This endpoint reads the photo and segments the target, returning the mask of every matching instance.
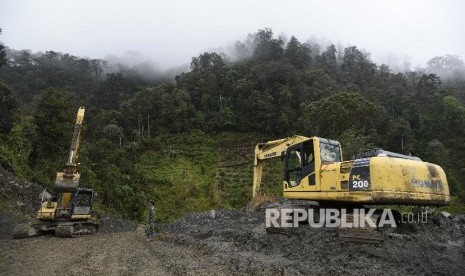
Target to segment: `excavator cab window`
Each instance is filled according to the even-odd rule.
[[[320,142],[321,155],[321,159],[322,163],[342,162],[341,153],[340,146],[338,143],[324,142]]]
[[[303,143],[303,157],[304,155],[303,163],[303,167],[305,167],[311,165],[313,166],[314,162],[313,142],[312,140],[311,140]]]
[[[293,148],[295,149],[290,149],[286,155],[287,157],[286,168],[286,172],[285,179],[291,187],[295,187],[296,186],[300,183],[302,171],[302,153],[301,148]]]
[[[73,214],[90,214],[92,205],[93,193],[92,191],[86,191],[88,190],[84,191],[78,191],[75,196],[74,199],[73,206],[74,206],[73,210]]]
[[[291,188],[299,185],[303,177],[310,176],[309,183],[311,185],[315,185],[315,157],[313,144],[313,140],[309,140],[289,148],[286,154],[286,165],[285,180]]]
[[[313,140],[311,140],[303,142],[303,157],[304,155],[303,162],[302,173],[302,177],[310,176],[309,179],[309,185],[315,185],[315,173],[314,175],[315,169],[315,157],[314,153]]]
[[[90,206],[91,200],[91,195],[86,193],[79,193],[76,198],[76,206]]]

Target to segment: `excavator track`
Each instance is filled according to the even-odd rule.
[[[36,222],[20,224],[16,225],[13,231],[13,238],[15,239],[19,239],[33,237],[48,234],[54,231],[56,226],[56,222],[48,222],[34,221]]]
[[[404,225],[401,220],[401,213],[395,210],[391,210],[394,219],[396,223],[397,227],[392,227],[386,226],[373,228],[368,225],[362,228],[346,228],[340,227],[338,228],[339,238],[342,244],[349,243],[362,243],[377,244],[381,243],[386,236],[390,236],[395,235],[397,230]],[[378,209],[372,217],[373,222],[377,225],[382,213],[381,210]],[[357,217],[352,214],[347,214],[347,221],[352,222]]]
[[[55,231],[55,236],[60,237],[66,238],[70,238],[73,237],[73,233],[74,227],[73,223],[60,223],[57,227]]]
[[[93,234],[97,232],[98,228],[98,224],[97,224],[93,222],[62,222],[57,225],[55,232],[55,236],[65,238],[71,238],[78,237],[84,235]]]
[[[339,226],[337,229],[338,238],[341,244],[348,244],[352,243],[371,244],[375,245],[380,244],[383,239],[382,230],[365,225],[365,227],[349,228]],[[285,200],[284,202],[268,204],[268,205],[265,209],[271,208],[278,209],[312,209],[314,213],[314,217],[317,222],[319,219],[319,211],[321,207],[315,202],[295,200]],[[304,227],[307,231],[311,231],[311,228],[305,222],[297,228],[293,227],[266,227],[266,232],[269,234],[277,234],[290,236],[298,234],[298,228]],[[354,214],[350,213],[346,215],[346,221],[351,224],[356,219],[358,219]],[[376,225],[379,214],[374,214],[372,218]],[[344,207],[333,205],[335,206],[327,205],[326,208],[342,208]],[[361,209],[361,206],[357,207]]]
[[[378,244],[381,242],[382,238],[379,232],[373,229],[367,228],[338,228],[339,239],[342,244],[354,243],[371,244]]]
[[[29,224],[18,224],[20,225],[16,225],[13,231],[13,236],[15,239],[19,239],[31,237],[39,235],[39,234],[36,228]]]
[[[343,244],[352,243],[378,244],[382,241],[382,236],[377,228],[373,228],[366,224],[365,227],[349,228],[341,227],[341,226],[337,228],[340,242]],[[346,217],[348,223],[352,223],[357,217],[353,214],[347,214]],[[376,223],[376,220],[373,222]]]

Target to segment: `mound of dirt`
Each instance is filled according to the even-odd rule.
[[[17,177],[10,172],[0,167],[0,194],[1,210],[11,212],[13,216],[19,219],[24,217],[24,215],[29,216],[33,216],[37,210],[37,207],[40,203],[39,195],[44,189],[43,187],[37,184]]]
[[[179,244],[202,246],[209,249],[221,259],[223,265],[227,265],[239,273],[267,275],[305,275],[309,274],[379,275],[461,275],[465,268],[463,260],[465,253],[465,214],[446,218],[438,216],[424,224],[416,224],[414,228],[406,234],[385,235],[380,245],[360,244],[341,244],[335,228],[320,228],[300,227],[289,235],[267,233],[264,224],[264,213],[260,212],[251,214],[243,210],[228,211],[222,210],[189,215],[176,221],[167,227],[164,239]]]
[[[0,239],[10,239],[12,236],[13,230],[15,223],[20,223],[25,222],[33,218],[40,203],[39,194],[43,191],[43,187],[37,184],[27,181],[22,180],[0,166]]]

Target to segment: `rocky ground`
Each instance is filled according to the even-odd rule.
[[[289,234],[271,234],[266,232],[263,212],[249,213],[244,210],[221,210],[191,214],[159,229],[158,235],[151,241],[146,240],[143,229],[128,221],[105,218],[101,219],[101,231],[95,235],[69,239],[47,236],[18,240],[11,239],[11,230],[14,224],[27,219],[33,211],[34,194],[42,189],[33,183],[23,182],[1,169],[0,196],[0,275],[337,275],[462,275],[465,270],[465,215],[454,215],[448,218],[437,216],[425,223],[417,224],[401,234],[383,235],[380,244],[341,244],[337,230],[330,228],[312,228],[303,226]],[[24,193],[27,185],[31,185],[26,189],[34,191]]]
[[[40,203],[39,194],[44,190],[41,186],[31,182],[22,180],[0,166],[0,239],[7,239],[11,237],[14,225],[17,222],[25,222],[32,219],[33,215]]]
[[[439,215],[425,224],[419,224],[405,234],[385,235],[379,245],[361,244],[341,244],[335,228],[319,228],[301,227],[290,235],[265,233],[263,213],[248,214],[244,211],[234,211],[218,211],[214,213],[193,214],[179,220],[168,226],[167,232],[171,234],[166,240],[174,243],[194,246],[200,244],[218,256],[239,274],[280,275],[382,275],[463,275],[465,254],[465,215],[461,215],[444,218]]]

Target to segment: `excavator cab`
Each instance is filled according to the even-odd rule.
[[[89,189],[79,188],[76,192],[73,197],[72,206],[72,213],[71,217],[74,218],[77,216],[91,215],[92,209],[92,205],[94,198],[95,194],[93,190]]]
[[[59,195],[58,202],[59,203],[56,212],[56,218],[65,218],[75,220],[89,219],[91,215],[92,211],[92,206],[95,195],[94,191],[91,189],[81,188],[77,188],[74,192],[70,193],[63,193]]]
[[[314,186],[315,182],[315,155],[314,151],[313,140],[309,140],[304,142],[297,144],[289,148],[286,152],[284,156],[285,166],[284,180],[290,187],[294,187],[298,185],[302,179],[302,178],[307,176],[312,175],[312,181],[310,181]]]
[[[339,142],[327,139],[314,137],[307,140],[296,144],[289,147],[286,151],[282,153],[283,159],[285,163],[284,179],[284,188],[286,189],[296,187],[300,184],[302,180],[308,177],[308,185],[316,187],[319,172],[316,168],[322,165],[338,162],[342,162],[341,146]]]

